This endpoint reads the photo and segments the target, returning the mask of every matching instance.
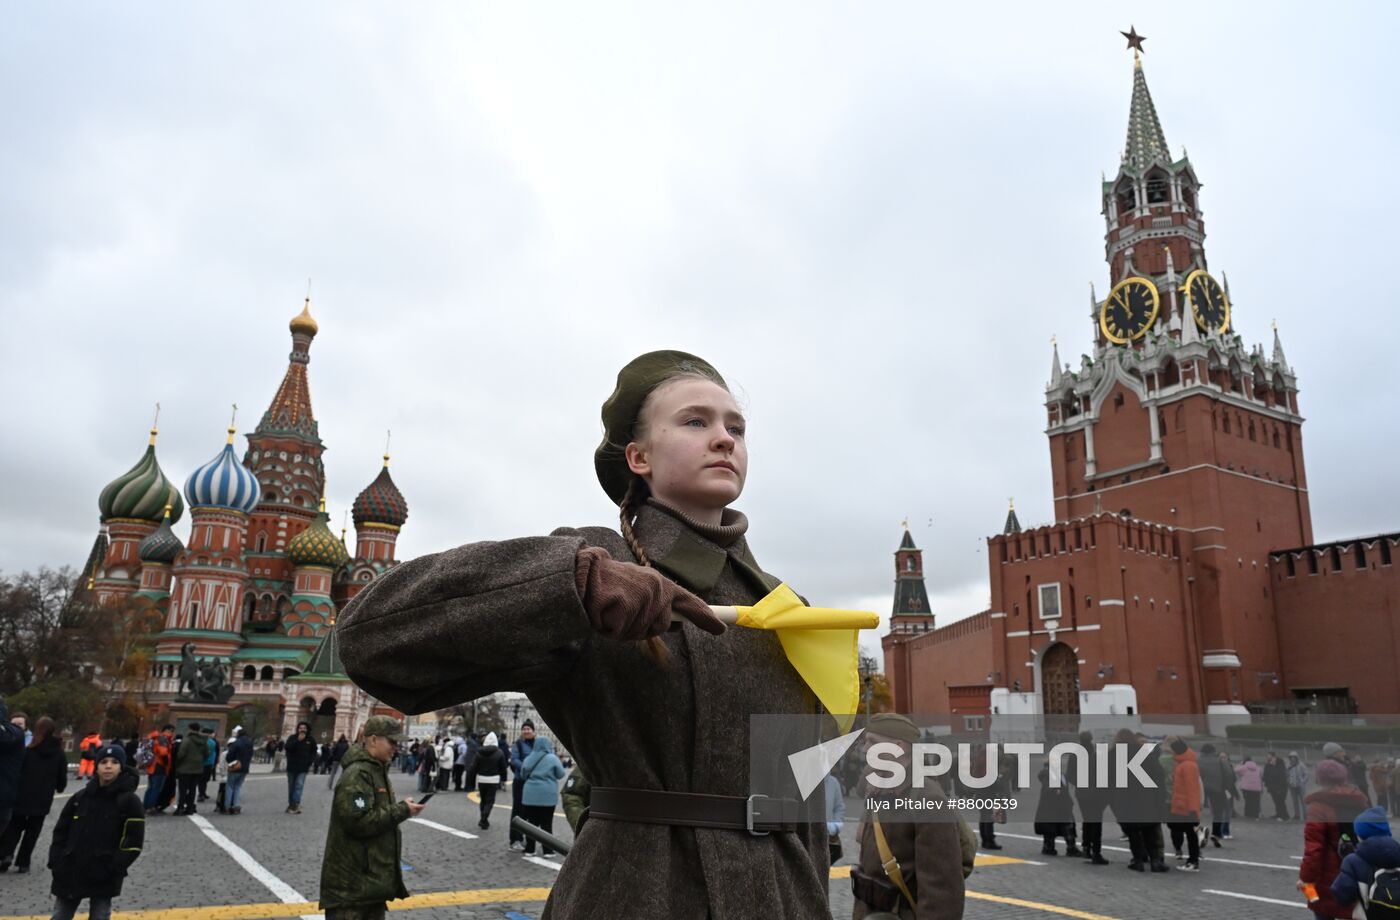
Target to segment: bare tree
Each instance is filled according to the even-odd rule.
[[[83,632],[86,611],[83,605],[72,603],[76,580],[74,570],[66,566],[57,570],[42,566],[37,572],[23,572],[14,576],[0,576],[0,691],[12,692],[47,680],[78,677],[84,673],[86,644]]]

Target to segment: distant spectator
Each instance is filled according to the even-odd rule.
[[[65,789],[67,780],[67,760],[53,720],[45,715],[36,723],[31,742],[24,750],[15,803],[7,826],[0,837],[0,872],[7,871],[18,845],[18,854],[14,861],[17,873],[29,872],[32,855],[45,819],[50,812],[55,794]]]

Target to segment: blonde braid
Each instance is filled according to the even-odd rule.
[[[634,533],[633,524],[639,510],[649,494],[649,488],[641,477],[634,475],[620,505],[620,529],[625,541],[641,566],[652,567],[652,563],[641,542]],[[643,642],[643,650],[656,664],[665,664],[669,659],[669,651],[660,637],[651,637]]]

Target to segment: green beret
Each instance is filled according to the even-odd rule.
[[[896,713],[878,713],[871,716],[867,722],[866,727],[868,732],[881,735],[888,738],[912,742],[920,741],[920,731],[913,721],[907,716]]]
[[[680,375],[701,376],[727,387],[719,374],[709,363],[698,357],[681,351],[665,350],[647,353],[632,360],[619,372],[615,389],[602,406],[603,440],[595,452],[595,469],[600,483],[610,498],[620,506],[633,476],[625,457],[625,448],[633,439],[634,428],[644,402],[649,394],[663,382]]]

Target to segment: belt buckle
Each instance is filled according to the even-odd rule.
[[[759,830],[755,829],[755,813],[754,806],[757,799],[769,800],[770,797],[762,794],[753,794],[746,798],[745,819],[745,824],[747,832],[751,835],[756,836],[766,836],[772,833],[768,830]]]

